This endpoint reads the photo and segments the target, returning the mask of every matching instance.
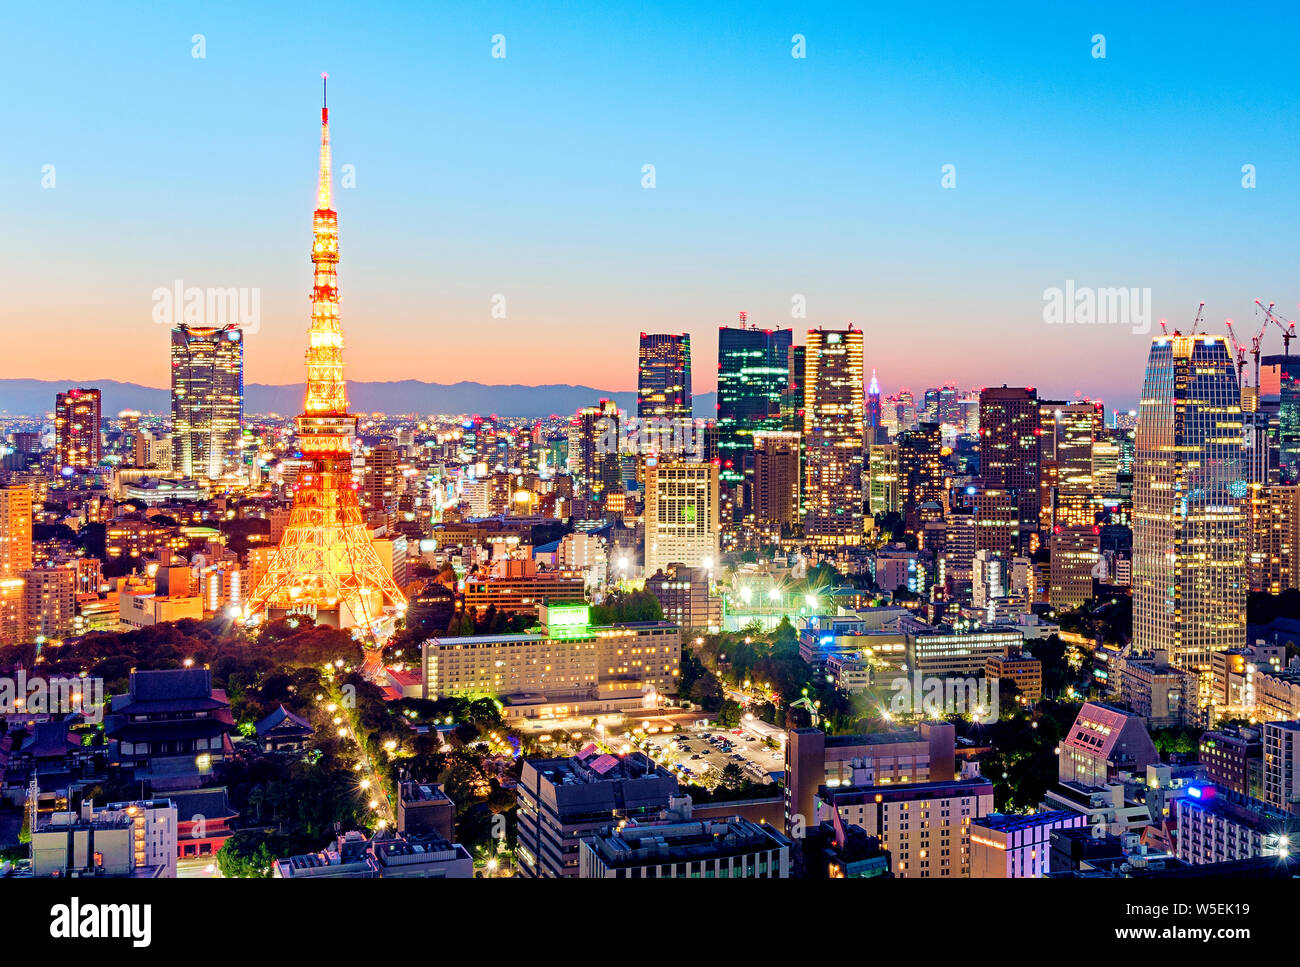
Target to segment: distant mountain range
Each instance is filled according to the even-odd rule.
[[[384,382],[348,381],[348,394],[353,411],[365,413],[476,414],[510,417],[544,417],[554,414],[566,415],[602,399],[612,399],[626,411],[635,412],[636,394],[563,384],[534,386],[485,384],[469,381],[447,384],[411,380]],[[170,414],[170,391],[115,380],[53,381],[26,379],[0,379],[0,415],[37,415],[52,411],[56,393],[74,386],[95,387],[103,391],[103,412],[106,417],[127,409]],[[278,413],[287,416],[299,413],[303,402],[303,385],[248,384],[245,389],[245,407],[248,414]],[[716,415],[714,392],[694,397],[695,416],[711,418]]]

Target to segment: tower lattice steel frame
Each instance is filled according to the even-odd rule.
[[[270,566],[247,601],[245,613],[248,618],[267,611],[337,612],[339,627],[363,626],[377,637],[383,637],[393,612],[405,609],[406,598],[378,557],[361,511],[351,465],[351,447],[358,419],[348,411],[342,356],[343,343],[337,279],[338,249],[338,215],[332,207],[328,99],[322,106],[318,197],[313,219],[314,240],[311,258],[314,266],[311,321],[306,359],[307,376],[304,411],[297,419],[299,449],[312,466],[296,479],[291,516]]]

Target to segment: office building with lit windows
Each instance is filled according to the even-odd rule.
[[[90,469],[98,465],[102,457],[102,446],[100,433],[102,400],[101,390],[92,388],[75,388],[57,394],[55,410],[55,452],[56,468],[64,473]]]
[[[1247,571],[1247,486],[1243,477],[1241,400],[1234,359],[1225,336],[1158,336],[1152,342],[1139,409],[1134,476],[1133,597],[1134,645],[1140,651],[1167,650],[1175,664],[1208,676],[1212,652],[1241,648],[1245,643]]]
[[[1013,490],[1018,496],[1022,528],[1036,528],[1040,515],[1040,442],[1039,405],[1036,392],[1032,387],[984,388],[979,398],[979,470],[985,486]]]
[[[171,334],[172,468],[186,478],[211,479],[238,473],[242,466],[244,399],[243,364],[243,332],[236,324],[219,327],[194,327],[178,325]]]
[[[898,511],[900,506],[899,499],[899,445],[891,443],[870,444],[868,451],[868,508],[872,515],[885,514]]]
[[[864,435],[863,332],[851,327],[845,330],[808,330],[807,339],[804,427],[805,462],[804,521],[805,537],[812,543],[859,544],[863,536],[863,455]]]
[[[783,429],[782,400],[787,397],[791,378],[793,334],[791,329],[766,330],[747,325],[743,312],[738,327],[722,326],[719,330],[717,401],[718,458],[721,466],[721,482],[730,489],[747,480],[747,471],[752,471],[753,433]]]
[[[719,501],[719,468],[712,463],[675,461],[647,464],[645,471],[645,574],[652,574],[673,564],[709,569],[718,566],[720,518]]]
[[[649,334],[642,332],[639,338],[637,416],[641,419],[653,418],[688,419],[692,417],[690,334]]]

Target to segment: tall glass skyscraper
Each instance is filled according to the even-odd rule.
[[[809,330],[807,338],[804,433],[806,450],[805,534],[813,543],[860,544],[863,532],[864,353],[863,332],[852,328],[845,330]]]
[[[638,399],[637,416],[641,419],[657,417],[672,419],[691,419],[692,413],[690,334],[653,334],[641,333],[638,363]]]
[[[1241,399],[1234,359],[1224,336],[1158,336],[1152,343],[1138,414],[1134,475],[1134,644],[1140,650],[1165,650],[1175,665],[1209,675],[1212,653],[1245,646],[1247,528]]]
[[[242,464],[242,441],[244,402],[242,330],[237,326],[195,327],[180,325],[171,330],[172,468],[187,477],[210,479],[240,472]]]
[[[752,469],[753,435],[755,431],[774,431],[782,429],[781,403],[791,381],[792,329],[765,330],[746,326],[742,317],[742,327],[720,327],[717,402],[718,454],[723,484],[738,484],[744,480],[746,468]]]

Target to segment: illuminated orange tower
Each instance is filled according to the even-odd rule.
[[[352,440],[356,430],[356,417],[348,411],[342,354],[343,343],[337,279],[338,250],[338,217],[332,206],[328,109],[326,97],[322,109],[318,197],[313,219],[313,247],[314,283],[311,298],[312,310],[306,361],[307,374],[304,412],[297,418],[299,449],[311,465],[296,480],[291,516],[269,568],[245,604],[246,618],[266,613],[271,620],[292,613],[310,614],[319,622],[345,627],[361,626],[378,638],[386,637],[393,615],[405,609],[406,599],[378,557],[362,515],[351,467]]]

